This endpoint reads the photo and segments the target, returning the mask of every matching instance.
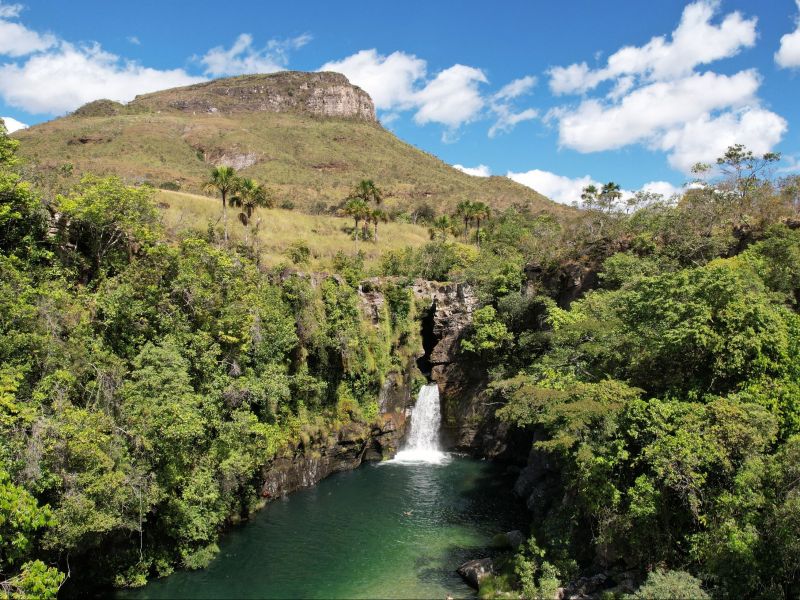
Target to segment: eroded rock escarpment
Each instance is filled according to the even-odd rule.
[[[417,299],[430,304],[421,317],[423,352],[418,362],[420,369],[439,386],[442,412],[442,440],[445,447],[483,457],[518,462],[526,456],[530,441],[528,435],[495,418],[495,407],[490,404],[486,392],[488,380],[485,366],[460,350],[461,339],[469,332],[473,312],[478,306],[478,300],[468,284],[445,283],[417,280],[412,287]]]
[[[293,71],[278,72],[280,73],[249,75],[220,79],[193,85],[138,96],[126,107],[129,112],[148,111],[176,111],[194,113],[226,114],[254,112],[292,112],[324,117],[349,118],[377,122],[374,105],[368,94],[360,88],[350,83],[341,73],[325,72],[310,73]]]
[[[407,418],[407,409],[411,402],[408,374],[390,373],[385,380],[379,397],[380,415],[377,423],[351,422],[333,431],[321,432],[290,448],[267,464],[262,471],[263,482],[261,495],[264,499],[271,500],[300,489],[312,486],[331,474],[356,468],[366,461],[380,461],[393,457],[400,446],[405,435]]]

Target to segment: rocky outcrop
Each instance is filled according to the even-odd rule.
[[[310,487],[331,474],[342,471],[355,469],[365,461],[378,461],[390,458],[396,453],[405,432],[405,413],[392,413],[383,415],[379,424],[350,423],[323,439],[300,445],[273,459],[263,470],[262,497],[267,500],[275,499],[299,489]]]
[[[350,422],[334,431],[320,432],[313,438],[309,437],[297,446],[290,448],[267,464],[262,471],[263,482],[261,495],[266,500],[275,499],[299,489],[310,487],[331,474],[356,468],[366,461],[379,461],[392,458],[402,444],[406,431],[408,408],[411,404],[410,383],[410,370],[403,373],[393,372],[388,374],[379,393],[379,417],[375,423]]]
[[[478,300],[469,285],[442,283],[418,280],[412,285],[415,297],[430,304],[422,318],[423,353],[418,363],[424,372],[439,385],[442,414],[442,440],[446,447],[484,457],[519,463],[526,456],[530,441],[528,435],[495,418],[495,407],[490,404],[486,393],[487,375],[485,366],[460,351],[460,341],[469,331],[473,312],[478,306]]]
[[[360,88],[350,83],[343,74],[330,72],[316,72],[312,73],[285,71],[280,73],[249,75],[220,79],[193,85],[137,96],[128,106],[129,111],[176,111],[193,113],[222,114],[257,112],[292,112],[325,117],[349,118],[377,122],[374,105],[368,94]]]
[[[459,566],[456,571],[468,585],[478,590],[481,580],[493,573],[493,564],[491,558],[482,558],[468,561]]]

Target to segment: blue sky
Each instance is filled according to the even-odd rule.
[[[782,151],[781,174],[800,172],[800,27],[800,0],[659,2],[626,1],[504,2],[491,6],[484,2],[249,2],[234,0],[220,2],[40,2],[32,1],[0,4],[0,115],[31,125],[65,113],[99,96],[125,101],[140,93],[230,74],[327,68],[342,71],[374,97],[382,123],[403,139],[473,173],[507,175],[567,203],[589,182],[615,180],[628,190],[645,188],[667,193],[686,182],[693,162],[713,160],[730,143],[742,142],[759,152]]]

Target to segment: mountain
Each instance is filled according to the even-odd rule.
[[[382,127],[376,117],[374,105],[368,94],[337,73],[282,72],[273,74],[234,77],[138,96],[126,105],[108,100],[92,101],[70,115],[17,132],[14,136],[23,141],[21,153],[40,173],[72,173],[74,178],[83,173],[116,174],[131,182],[147,182],[162,188],[198,193],[213,166],[229,165],[271,187],[279,205],[292,206],[310,212],[323,212],[339,204],[360,179],[371,178],[389,195],[388,205],[399,210],[411,210],[426,204],[438,212],[448,211],[463,199],[481,200],[498,209],[517,203],[559,214],[570,210],[505,177],[478,178],[462,173],[437,158],[406,143]]]

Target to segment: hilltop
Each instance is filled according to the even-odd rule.
[[[228,165],[270,186],[279,206],[291,206],[309,212],[327,212],[336,207],[360,179],[372,178],[387,192],[389,209],[412,211],[425,206],[439,212],[450,211],[457,202],[467,199],[484,201],[498,210],[516,203],[560,214],[570,210],[505,177],[477,178],[463,173],[431,155],[400,140],[377,122],[374,105],[368,94],[337,73],[280,72],[275,74],[234,77],[139,96],[126,105],[103,99],[88,104],[69,115],[14,134],[24,142],[21,153],[40,173],[64,172],[63,165],[71,165],[73,178],[83,173],[115,174],[132,183],[146,182],[167,189],[199,194],[212,166]]]

